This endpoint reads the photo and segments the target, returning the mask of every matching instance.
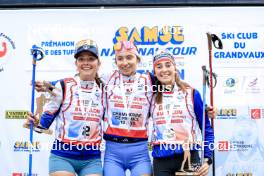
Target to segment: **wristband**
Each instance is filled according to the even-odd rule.
[[[214,162],[213,161],[211,158],[205,158],[205,160],[209,166],[210,165]]]

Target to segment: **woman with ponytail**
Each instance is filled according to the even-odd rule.
[[[155,55],[153,60],[154,74],[156,78],[156,83],[155,85],[156,89],[152,103],[151,113],[153,120],[153,126],[154,130],[153,135],[153,150],[152,155],[154,159],[153,167],[155,176],[174,176],[176,171],[180,171],[184,172],[184,163],[191,163],[191,165],[199,165],[200,161],[198,150],[200,149],[202,140],[202,127],[203,105],[201,97],[198,91],[186,83],[180,80],[177,70],[173,55],[166,51]],[[206,114],[205,125],[205,150],[204,155],[207,162],[203,163],[199,170],[197,171],[200,176],[205,176],[208,174],[209,164],[211,163],[212,151],[208,146],[214,142],[214,134],[207,115]],[[210,111],[210,116],[212,117],[214,113],[212,109]],[[190,165],[186,164],[187,169],[192,169]],[[189,159],[192,161],[185,162]]]
[[[101,126],[101,121],[103,116],[104,110],[102,103],[102,85],[97,73],[98,70],[101,63],[98,56],[98,48],[95,42],[92,40],[86,39],[88,40],[82,40],[77,43],[74,58],[78,73],[73,77],[67,78],[54,82],[55,86],[51,92],[57,96],[51,96],[51,100],[48,102],[40,119],[32,114],[28,117],[28,121],[32,121],[36,124],[38,128],[44,130],[49,129],[54,120],[56,120],[55,140],[52,147],[49,159],[49,172],[50,176],[75,176],[76,174],[79,176],[102,176],[102,167],[100,145],[102,137]],[[36,85],[38,91],[46,87],[38,81]]]

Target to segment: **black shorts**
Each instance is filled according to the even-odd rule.
[[[172,156],[163,158],[154,158],[153,162],[154,176],[175,176],[175,172],[180,170],[182,163],[184,155],[183,153],[181,154],[176,154]],[[198,165],[200,164],[200,160],[199,153],[198,151],[191,151],[191,164]],[[188,162],[185,163],[185,168],[187,168],[187,164]]]

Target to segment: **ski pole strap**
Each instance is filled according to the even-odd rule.
[[[32,57],[33,55],[33,60],[35,61],[39,61],[43,59],[45,55],[44,53],[45,53],[43,49],[42,48],[35,45],[33,45],[31,51]]]
[[[210,80],[210,72],[205,68],[203,68],[203,69],[205,73],[205,76],[206,80],[205,78],[206,84],[209,88],[210,87],[210,83],[211,85]],[[212,71],[213,85],[212,83],[213,88],[215,88],[217,83],[217,74],[213,72]]]

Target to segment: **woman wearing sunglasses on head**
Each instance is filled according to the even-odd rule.
[[[137,49],[133,42],[127,41],[122,41],[115,44],[114,48],[115,52],[115,60],[118,70],[114,71],[108,78],[105,85],[105,105],[106,109],[104,123],[104,138],[106,141],[106,148],[104,162],[104,176],[110,176],[114,175],[119,176],[125,176],[126,170],[130,170],[132,176],[147,176],[151,175],[151,162],[149,156],[147,139],[148,141],[147,126],[148,121],[150,104],[152,96],[152,88],[151,79],[149,74],[141,74],[136,72],[137,66],[141,59]]]
[[[47,104],[42,115],[39,120],[31,114],[28,118],[28,120],[32,121],[37,125],[36,129],[44,130],[50,127],[54,120],[56,120],[56,130],[55,134],[56,138],[53,145],[49,159],[49,172],[50,176],[75,176],[76,174],[79,176],[102,176],[102,168],[100,146],[102,136],[101,131],[101,122],[104,110],[102,103],[102,90],[100,86],[100,80],[97,75],[98,70],[100,65],[100,61],[98,55],[98,48],[94,41],[90,40],[82,40],[77,43],[74,57],[76,58],[75,63],[78,73],[74,77],[68,78],[55,82],[55,88],[51,91],[57,96],[51,96],[51,100]],[[41,82],[37,82],[38,90],[45,88]]]
[[[202,132],[203,104],[199,92],[180,80],[178,74],[174,60],[174,58],[169,52],[165,51],[154,56],[153,64],[155,76],[157,80],[155,85],[157,88],[157,92],[155,92],[152,103],[151,114],[152,115],[154,128],[153,149],[152,155],[154,159],[153,167],[154,167],[154,176],[174,176],[177,171],[183,172],[194,169],[189,164],[198,166],[200,163],[200,159],[198,151],[200,149],[199,145],[202,140]],[[197,172],[200,176],[204,176],[208,175],[209,165],[211,162],[212,152],[209,148],[209,144],[213,144],[214,138],[214,134],[207,115],[206,114],[205,123],[205,144],[204,151],[205,161]],[[215,117],[212,108],[210,111],[210,116]],[[184,163],[188,167],[184,169]]]

